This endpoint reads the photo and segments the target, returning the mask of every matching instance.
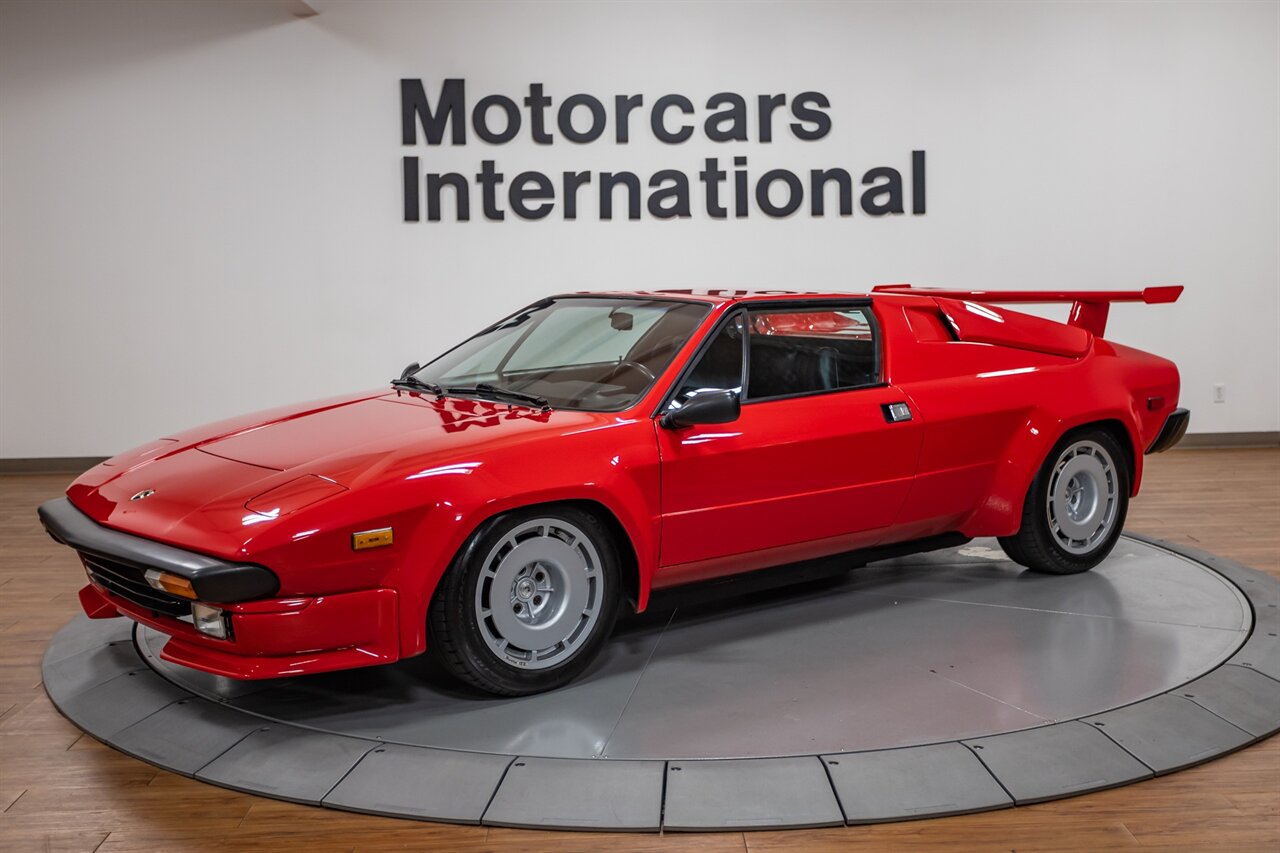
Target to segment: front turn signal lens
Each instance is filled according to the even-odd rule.
[[[384,528],[359,532],[352,534],[352,544],[353,550],[362,550],[393,545],[393,528]]]
[[[187,599],[197,599],[191,580],[172,574],[157,570],[146,570],[145,575],[146,582],[153,588]]]

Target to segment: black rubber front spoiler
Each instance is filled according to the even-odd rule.
[[[81,552],[142,569],[158,569],[190,580],[199,601],[230,603],[272,596],[279,588],[279,581],[273,572],[262,566],[232,563],[101,526],[80,511],[65,497],[46,502],[38,508],[39,519],[52,538]]]
[[[1160,432],[1145,453],[1150,454],[1162,452],[1176,445],[1183,437],[1188,427],[1190,414],[1186,408],[1178,408],[1168,415]]]

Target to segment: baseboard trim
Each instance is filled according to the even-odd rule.
[[[79,474],[100,463],[109,457],[47,457],[45,458],[0,458],[0,475],[9,474]]]
[[[1186,435],[1176,447],[1192,449],[1223,448],[1274,447],[1280,446],[1280,431],[1256,431],[1250,432],[1215,433],[1199,433]]]

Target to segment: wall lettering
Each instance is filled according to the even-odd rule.
[[[475,174],[425,172],[426,152],[402,155],[403,222],[470,221],[474,207],[477,217],[502,222],[508,212],[520,220],[540,220],[558,211],[562,220],[578,220],[580,205],[594,193],[599,219],[678,219],[701,215],[714,219],[747,218],[756,213],[779,219],[805,211],[812,217],[855,215],[854,194],[858,194],[858,209],[867,216],[926,213],[926,151],[913,150],[905,170],[885,165],[854,171],[838,167],[812,168],[806,174],[775,167],[755,175],[746,155],[735,152],[727,171],[719,157],[704,157],[693,178],[681,169],[663,169],[654,173],[566,171],[554,175],[529,169],[508,178],[493,159],[482,159]],[[822,92],[760,94],[750,98],[734,92],[716,92],[699,105],[685,94],[669,93],[650,100],[637,93],[603,98],[579,92],[558,100],[539,83],[529,84],[526,98],[491,93],[471,101],[463,78],[444,79],[432,100],[421,79],[401,79],[401,144],[408,147],[465,146],[470,135],[496,147],[524,137],[538,145],[629,143],[637,131],[668,145],[683,146],[700,141],[715,143],[769,143],[786,133],[806,142],[823,140],[832,130],[831,102]],[[836,205],[828,206],[828,193],[833,192]]]

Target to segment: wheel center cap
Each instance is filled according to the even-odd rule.
[[[533,596],[535,591],[535,587],[533,582],[527,578],[523,578],[516,583],[515,594],[517,598],[523,601],[529,601]]]
[[[1064,496],[1072,509],[1076,509],[1081,502],[1083,497],[1084,487],[1076,478],[1072,478],[1067,484]]]

